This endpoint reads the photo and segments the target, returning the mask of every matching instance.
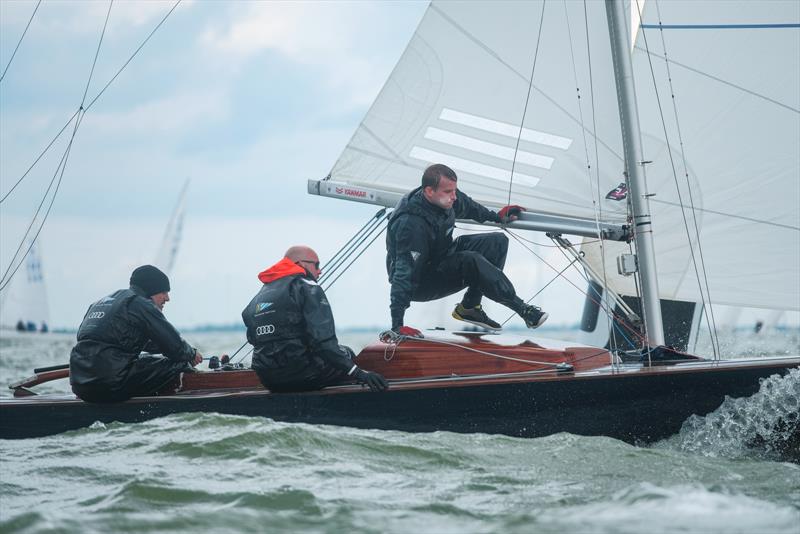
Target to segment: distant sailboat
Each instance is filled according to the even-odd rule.
[[[18,272],[8,286],[0,294],[0,326],[4,329],[12,329],[22,332],[48,332],[50,323],[47,290],[42,268],[42,250],[40,241],[35,241],[32,246],[25,260],[24,272]]]
[[[155,259],[154,264],[167,274],[170,274],[174,266],[179,249],[182,237],[183,226],[185,211],[186,197],[190,181],[188,178],[182,188],[177,202],[170,218]]]

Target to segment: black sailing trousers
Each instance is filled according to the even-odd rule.
[[[502,271],[504,266],[508,249],[508,239],[503,233],[496,232],[485,234],[460,236],[454,242],[455,248],[436,263],[431,265],[422,273],[419,284],[412,293],[412,301],[431,301],[451,295],[468,287],[461,304],[466,308],[472,308],[480,303],[483,295],[517,312],[521,310],[523,302],[517,295],[512,284]]]
[[[313,352],[298,356],[285,363],[278,363],[270,358],[254,356],[252,367],[256,372],[265,388],[277,393],[290,392],[315,391],[328,386],[351,382],[354,380],[346,371],[333,366],[319,353]],[[352,349],[343,345],[339,345],[340,350],[346,354],[350,360],[354,359],[355,355]]]
[[[88,385],[73,385],[71,390],[81,399],[87,402],[102,403],[120,402],[136,396],[149,396],[157,393],[179,377],[180,373],[194,371],[190,364],[184,361],[177,361],[158,355],[143,354],[134,360],[127,374],[121,389],[111,390],[101,385],[94,386]]]

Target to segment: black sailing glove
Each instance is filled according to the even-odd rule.
[[[374,392],[382,392],[388,389],[389,385],[383,376],[377,373],[366,371],[358,367],[355,372],[355,377],[358,382],[366,385]]]

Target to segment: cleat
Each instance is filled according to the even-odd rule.
[[[478,305],[473,308],[464,308],[460,302],[451,314],[454,319],[470,323],[477,326],[493,331],[498,331],[502,330],[502,326],[488,317],[482,309],[481,305]]]
[[[523,319],[527,327],[533,329],[537,328],[543,324],[548,318],[548,314],[542,311],[540,307],[529,305],[525,305],[519,314]]]

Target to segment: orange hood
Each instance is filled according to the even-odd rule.
[[[289,259],[285,257],[284,258],[272,266],[261,272],[258,276],[259,280],[263,283],[269,283],[284,277],[299,274],[304,275],[306,274],[306,270]]]

